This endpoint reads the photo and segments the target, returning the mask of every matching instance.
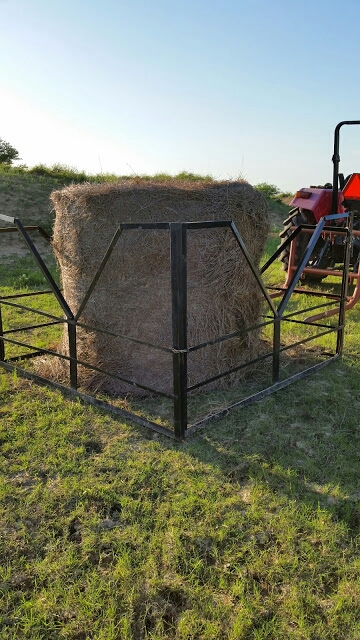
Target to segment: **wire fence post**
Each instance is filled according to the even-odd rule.
[[[185,223],[170,223],[171,243],[171,279],[172,301],[172,325],[173,347],[173,373],[174,407],[174,429],[176,438],[184,438],[187,427],[187,242],[187,229]]]

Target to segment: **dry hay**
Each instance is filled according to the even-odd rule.
[[[137,179],[112,184],[90,185],[73,185],[51,194],[56,214],[53,243],[60,268],[64,295],[73,313],[77,311],[119,223],[130,222],[199,221],[233,219],[255,263],[259,262],[268,231],[267,203],[264,197],[245,182],[150,182]],[[168,231],[131,230],[123,232],[105,269],[80,318],[82,323],[172,348],[171,317],[170,240]],[[188,232],[188,347],[218,336],[254,325],[259,317],[261,296],[254,279],[230,230],[217,229]],[[93,331],[89,332],[78,328],[78,358],[126,378],[165,392],[172,392],[172,358],[171,354]],[[190,385],[255,356],[259,351],[260,340],[257,331],[247,335],[196,351],[189,355],[188,368]],[[134,387],[80,367],[80,382],[82,386],[100,389],[119,394],[139,392]],[[243,373],[239,372],[227,379],[226,384],[235,385]],[[64,332],[61,350],[67,354],[67,336]],[[225,381],[219,381],[212,386],[223,386]]]

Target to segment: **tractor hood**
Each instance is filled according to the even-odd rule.
[[[296,193],[290,204],[292,206],[312,211],[317,223],[323,216],[333,213],[343,213],[345,210],[342,204],[344,197],[340,190],[338,194],[338,212],[331,212],[332,204],[332,189],[316,188],[308,187],[310,188],[303,188]]]

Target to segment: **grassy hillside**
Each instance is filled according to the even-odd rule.
[[[26,224],[45,224],[48,228],[52,220],[50,203],[49,198],[51,192],[58,187],[59,183],[54,178],[37,176],[29,174],[5,173],[0,173],[0,212],[10,216],[18,217]]]
[[[110,174],[92,176],[61,165],[56,165],[51,168],[40,165],[29,170],[17,169],[0,165],[0,211],[6,215],[19,217],[26,224],[40,224],[49,230],[52,224],[53,216],[49,195],[54,189],[58,189],[70,183],[114,181],[118,179],[131,179],[135,176],[118,176]],[[281,226],[283,220],[287,217],[289,197],[282,198],[275,195],[275,197],[267,197],[272,225],[277,228]],[[187,172],[183,172],[174,177],[166,174],[156,174],[156,178],[165,181],[170,178],[193,180],[210,180],[211,176],[201,176]],[[151,176],[142,176],[141,179],[151,179]]]
[[[286,197],[272,198],[267,198],[268,202],[270,219],[273,231],[279,231],[282,227],[283,222],[288,216],[291,208],[289,204],[293,196],[284,196]]]

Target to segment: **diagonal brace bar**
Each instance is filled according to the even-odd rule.
[[[48,269],[37,250],[26,230],[19,219],[15,218],[11,220],[13,220],[19,231],[29,248],[38,265],[46,279],[51,289],[59,303],[66,316],[68,320],[74,320],[74,316],[69,307],[60,290]]]
[[[298,266],[290,282],[278,307],[278,312],[279,316],[282,316],[298,282],[301,276],[303,271],[306,266],[315,247],[328,220],[339,220],[349,216],[345,212],[343,214],[333,214],[325,216],[318,222],[311,237],[306,250],[299,265]],[[302,226],[297,227],[301,230]]]
[[[277,318],[278,312],[265,286],[260,274],[258,270],[254,264],[243,240],[237,229],[235,223],[231,220],[230,227],[252,272],[257,281],[262,293],[275,317]]]
[[[119,226],[110,243],[106,252],[96,273],[87,291],[75,317],[75,320],[78,320],[84,309],[107,263],[110,257],[123,230]]]
[[[326,223],[325,218],[321,218],[316,227],[312,236],[311,237],[306,250],[289,284],[278,307],[278,312],[280,316],[282,316],[290,299],[299,280],[303,271],[306,266],[315,247],[319,239],[324,227]]]

